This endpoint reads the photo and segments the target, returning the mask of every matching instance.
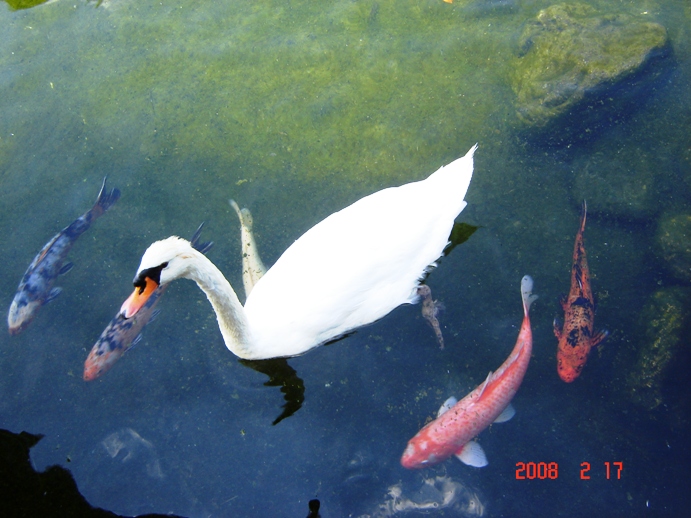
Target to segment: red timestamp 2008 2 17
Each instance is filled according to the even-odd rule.
[[[559,467],[557,462],[516,462],[516,480],[532,480],[537,479],[541,480],[550,479],[557,479],[559,475]],[[608,481],[616,475],[616,479],[621,479],[621,474],[623,470],[623,462],[604,462],[605,472],[605,477]],[[580,480],[587,480],[591,479],[590,471],[592,470],[590,462],[581,462]]]

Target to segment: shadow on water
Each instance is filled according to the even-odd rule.
[[[0,430],[0,497],[2,501],[2,514],[7,517],[22,516],[34,516],[51,517],[66,516],[92,518],[114,518],[120,516],[112,512],[91,506],[81,494],[70,471],[60,466],[51,466],[42,472],[35,471],[30,460],[30,451],[44,436],[23,432],[15,434],[6,430]],[[141,516],[149,518],[160,518],[173,515],[150,514]]]
[[[289,366],[285,358],[275,358],[277,359],[259,360],[244,360],[240,359],[239,363],[256,371],[267,375],[269,379],[264,385],[270,387],[274,387],[278,386],[283,394],[286,402],[283,406],[283,411],[271,424],[276,425],[284,419],[291,416],[301,408],[304,400],[305,387],[303,381],[297,374],[293,368]]]

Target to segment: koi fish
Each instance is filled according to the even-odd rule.
[[[609,333],[605,331],[594,333],[594,322],[595,306],[590,284],[590,280],[583,235],[586,222],[587,205],[584,200],[580,225],[576,236],[574,248],[570,291],[567,298],[561,300],[561,305],[565,313],[565,322],[560,330],[557,319],[554,320],[554,333],[558,340],[557,361],[557,371],[561,379],[568,383],[573,382],[580,374],[587,360],[591,348],[600,344]]]
[[[166,289],[166,285],[158,287],[137,314],[127,319],[118,312],[105,329],[91,350],[85,362],[83,377],[85,381],[92,381],[107,372],[123,354],[136,345],[141,340],[144,327],[156,318],[160,310],[155,310],[156,306]],[[202,253],[206,253],[213,245],[213,242],[199,243],[203,223],[198,228],[190,241],[193,247]]]
[[[131,318],[126,319],[118,313],[111,321],[92,348],[85,362],[84,367],[83,380],[90,381],[96,379],[108,371],[125,352],[135,346],[142,339],[142,331],[145,326],[156,318],[160,310],[155,310],[156,305],[167,288],[163,286],[156,289],[149,299],[139,312]]]
[[[480,467],[487,465],[486,457],[481,447],[472,439],[494,422],[508,421],[515,413],[510,403],[521,384],[529,363],[532,350],[532,334],[529,316],[530,305],[537,297],[532,294],[533,282],[531,276],[524,276],[521,282],[521,289],[524,317],[517,341],[512,352],[496,372],[490,372],[485,381],[459,402],[451,398],[440,408],[437,419],[426,425],[409,441],[401,459],[402,466],[408,469],[414,469],[432,466],[455,454],[463,462],[471,466]]]
[[[249,209],[245,208],[241,209],[235,201],[231,199],[229,202],[238,215],[241,227],[242,261],[243,283],[246,298],[248,297],[254,286],[266,272],[266,268],[260,258],[252,229],[253,225],[253,219]]]
[[[16,335],[28,326],[41,306],[55,299],[61,293],[61,288],[53,286],[58,276],[66,273],[73,267],[72,263],[62,264],[77,238],[89,228],[93,221],[106,212],[120,198],[120,192],[116,187],[110,191],[106,191],[106,178],[104,178],[102,186],[95,204],[92,208],[52,238],[43,248],[34,259],[23,276],[9,310],[8,317],[8,326],[10,335]]]
[[[422,300],[422,315],[432,328],[434,332],[441,349],[444,350],[444,341],[439,322],[437,317],[444,308],[442,303],[432,299],[431,290],[427,285],[423,284],[417,288],[417,292]]]

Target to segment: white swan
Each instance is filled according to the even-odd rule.
[[[121,312],[125,318],[132,317],[157,287],[178,278],[193,279],[206,294],[214,309],[226,347],[243,359],[263,359],[295,356],[384,316],[401,304],[416,302],[418,282],[441,255],[447,243],[455,218],[467,204],[464,200],[472,175],[476,145],[463,157],[440,169],[424,180],[378,191],[331,215],[310,229],[289,247],[278,260],[254,286],[243,308],[229,283],[215,265],[183,239],[172,237],[153,243],[145,252],[134,280],[135,290],[122,306]]]

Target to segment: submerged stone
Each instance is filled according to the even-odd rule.
[[[6,0],[7,4],[14,10],[18,10],[32,8],[47,2],[49,0]]]
[[[641,148],[621,149],[616,151],[616,144],[606,139],[603,146],[598,146],[596,151],[579,159],[574,162],[574,175],[573,196],[575,200],[587,200],[589,212],[603,215],[625,221],[645,221],[654,216],[658,209],[658,204],[655,187],[657,168],[655,157]]]
[[[662,386],[672,361],[683,346],[684,331],[689,321],[688,304],[691,299],[691,291],[687,288],[674,287],[660,289],[651,296],[642,312],[640,321],[645,325],[643,340],[639,347],[637,363],[626,379],[633,401],[650,411],[663,403]]]
[[[519,54],[512,75],[512,87],[516,96],[517,117],[530,129],[546,129],[556,122],[577,127],[579,132],[588,134],[599,120],[606,118],[603,113],[624,109],[631,96],[636,94],[660,75],[661,70],[650,66],[656,59],[667,55],[670,48],[665,28],[658,24],[625,14],[601,15],[590,6],[580,3],[554,5],[540,11],[536,20],[527,24],[519,41]]]
[[[682,143],[678,152],[677,155],[679,165],[680,173],[686,185],[687,189],[691,191],[691,136],[687,135],[688,144]]]
[[[691,214],[686,213],[667,215],[662,218],[659,223],[656,235],[656,241],[666,268],[677,280],[687,283],[691,283]]]

